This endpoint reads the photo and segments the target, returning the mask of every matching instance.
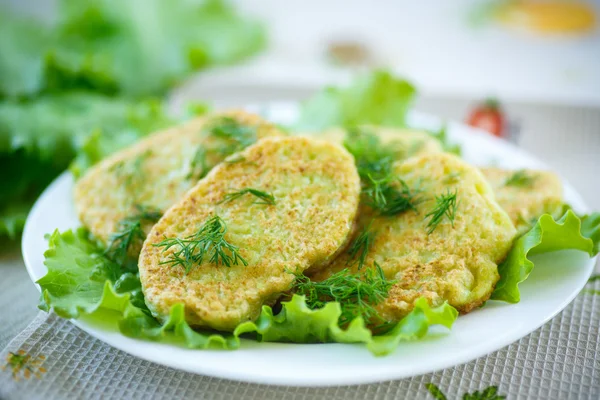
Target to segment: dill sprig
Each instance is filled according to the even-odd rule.
[[[257,189],[251,188],[246,188],[239,191],[226,194],[222,200],[217,204],[228,202],[238,199],[246,194],[250,194],[260,199],[262,201],[256,201],[255,204],[275,205],[275,199],[273,195],[269,193]]]
[[[367,227],[358,235],[349,248],[348,253],[351,257],[347,264],[352,265],[358,262],[358,269],[359,271],[363,268],[368,252],[370,248],[373,243],[375,236],[375,232],[371,231],[372,220]]]
[[[375,210],[379,211],[380,215],[387,216],[397,215],[408,210],[416,210],[416,205],[419,201],[415,193],[411,191],[407,184],[402,180],[391,175],[377,181],[369,176],[369,181],[365,186],[362,191],[368,205]]]
[[[425,216],[425,219],[430,218],[430,219],[427,225],[428,230],[427,233],[431,234],[446,216],[453,226],[458,205],[457,200],[457,193],[456,189],[452,194],[449,189],[447,193],[435,197],[436,203],[435,207]]]
[[[257,140],[257,132],[255,127],[241,124],[233,118],[229,117],[224,117],[218,119],[210,128],[210,132],[214,137],[226,140],[232,142],[230,145],[223,149],[225,153],[234,153],[256,142]]]
[[[392,166],[395,159],[394,152],[382,144],[378,136],[364,129],[350,129],[343,144],[349,152],[353,154],[363,187],[362,192],[366,199],[367,204],[384,216],[393,216],[414,208],[417,200],[406,183],[393,175]]]
[[[387,298],[390,289],[396,281],[387,280],[382,269],[378,264],[374,262],[374,267],[366,270],[361,274],[354,274],[347,268],[342,270],[319,282],[312,281],[302,273],[294,273],[296,278],[293,287],[296,293],[305,296],[307,306],[312,309],[318,309],[323,307],[329,302],[339,302],[341,309],[341,315],[338,322],[342,325],[348,324],[357,317],[362,316],[367,322],[384,321],[374,307],[379,304]]]
[[[193,156],[190,161],[190,171],[185,179],[196,180],[202,179],[208,172],[209,170],[207,163],[206,156],[206,152],[204,148],[200,144],[197,148]]]
[[[391,168],[395,158],[394,152],[389,148],[384,146],[377,135],[365,129],[354,128],[348,129],[344,144],[345,148],[354,156],[358,172],[361,178],[364,182],[368,182],[370,179],[379,180],[383,179],[389,176],[391,172]]]
[[[512,174],[504,183],[505,186],[524,187],[529,187],[535,182],[536,176],[529,174],[528,171],[521,169]]]
[[[135,268],[131,263],[137,260],[130,260],[129,250],[135,245],[139,245],[145,240],[145,234],[143,230],[144,223],[155,223],[162,215],[160,211],[136,205],[137,213],[122,220],[117,224],[118,230],[114,233],[110,235],[108,244],[105,252],[105,256],[112,261],[128,269]]]
[[[239,248],[226,240],[225,235],[227,231],[227,227],[223,219],[218,216],[214,216],[205,222],[196,233],[185,238],[166,238],[162,241],[153,245],[157,247],[163,247],[163,253],[174,247],[174,251],[170,253],[168,259],[159,264],[168,264],[173,267],[178,266],[182,266],[185,270],[186,275],[194,266],[203,264],[206,257],[210,257],[208,262],[229,267],[240,264],[248,265],[247,261],[239,254]]]

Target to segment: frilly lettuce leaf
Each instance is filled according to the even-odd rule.
[[[265,306],[256,322],[246,322],[239,325],[232,334],[198,331],[191,328],[185,321],[183,304],[179,304],[173,307],[167,320],[162,324],[152,317],[144,302],[139,277],[130,273],[122,273],[120,267],[103,256],[101,247],[89,239],[85,230],[54,232],[49,239],[49,248],[45,254],[45,264],[48,270],[47,274],[37,282],[42,289],[40,308],[47,311],[53,310],[62,318],[75,318],[103,313],[103,318],[112,317],[123,334],[130,337],[181,344],[188,347],[202,349],[209,348],[236,349],[241,345],[241,335],[254,335],[258,341],[306,343],[332,342],[347,343],[364,343],[374,355],[385,355],[394,351],[400,341],[420,339],[426,335],[430,326],[438,324],[450,328],[457,316],[457,311],[447,304],[431,308],[425,299],[420,299],[416,302],[414,310],[396,325],[381,336],[373,336],[360,316],[343,329],[338,323],[341,312],[339,303],[328,303],[323,308],[315,310],[309,309],[303,296],[294,295],[289,301],[282,303],[282,310],[275,315],[271,307]]]
[[[600,214],[594,214],[580,218],[571,210],[569,210],[557,221],[549,214],[542,215],[532,229],[517,239],[514,244],[505,261],[499,265],[498,270],[501,277],[491,297],[492,299],[515,303],[520,302],[519,284],[527,279],[534,266],[533,262],[527,258],[531,255],[569,249],[584,251],[592,257],[598,254],[600,234]]]
[[[402,127],[406,125],[406,114],[414,99],[416,92],[415,88],[406,80],[396,78],[388,72],[379,70],[358,78],[347,88],[328,87],[303,104],[299,118],[295,126],[295,130],[317,131],[336,126],[344,127],[365,124]]]

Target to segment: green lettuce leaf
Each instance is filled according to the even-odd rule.
[[[84,87],[111,94],[116,92],[135,96],[164,93],[195,70],[211,65],[235,62],[256,52],[264,46],[265,36],[262,27],[258,24],[240,17],[228,4],[221,0],[210,0],[199,2],[180,0],[61,0],[56,45],[49,54],[48,63],[48,86],[52,90],[74,87]]]
[[[187,1],[183,0],[60,0],[58,4],[57,23],[51,28],[33,19],[27,19],[5,10],[0,15],[0,97],[19,97],[76,90],[90,90],[110,95],[119,94],[130,96],[161,95],[199,68],[239,61],[261,50],[265,44],[265,32],[261,25],[240,16],[231,5],[222,0]]]
[[[519,284],[527,279],[534,266],[527,256],[531,255],[569,249],[584,251],[592,257],[598,253],[598,241],[600,237],[600,214],[593,214],[580,219],[573,211],[569,210],[556,222],[550,214],[543,214],[532,229],[516,240],[505,261],[499,265],[498,270],[501,277],[491,297],[492,299],[515,303],[520,302]]]
[[[130,100],[86,93],[75,93],[47,95],[30,102],[8,101],[0,102],[0,169],[11,172],[5,176],[0,194],[0,219],[4,228],[0,228],[0,235],[5,234],[15,237],[21,230],[24,216],[42,190],[76,158],[72,170],[77,176],[110,153],[130,144],[148,133],[173,124],[174,120],[166,116],[161,103],[153,99],[145,100]]]
[[[40,92],[44,85],[44,61],[43,54],[49,44],[49,29],[39,21],[18,17],[4,8],[0,8],[0,98],[7,97],[29,96]]]
[[[54,232],[49,239],[49,248],[45,254],[45,264],[48,270],[47,274],[37,282],[41,288],[40,308],[46,311],[53,310],[63,318],[95,317],[100,314],[104,320],[111,317],[124,335],[135,338],[181,344],[188,347],[202,349],[209,348],[236,349],[241,345],[241,335],[253,335],[260,341],[292,342],[297,343],[363,343],[375,355],[385,355],[394,351],[400,341],[417,340],[425,336],[430,326],[439,324],[450,328],[457,316],[457,311],[447,304],[431,308],[425,299],[418,300],[413,311],[383,335],[373,336],[360,316],[343,329],[338,323],[341,312],[340,303],[327,303],[323,308],[315,310],[308,309],[304,296],[294,295],[288,302],[282,302],[282,310],[274,315],[272,307],[264,306],[257,321],[241,323],[232,334],[194,330],[185,321],[184,307],[181,303],[173,307],[166,321],[162,324],[152,317],[144,302],[139,277],[129,272],[125,273],[119,266],[104,257],[102,249],[89,238],[84,229],[78,231]]]
[[[415,88],[405,80],[396,78],[388,72],[379,70],[357,78],[348,88],[327,88],[310,99],[302,106],[300,115],[295,127],[296,130],[317,131],[336,126],[352,126],[367,124],[396,127],[406,127],[406,114],[414,99],[416,92]]]

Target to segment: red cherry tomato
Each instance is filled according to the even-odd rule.
[[[488,99],[482,104],[475,108],[471,113],[467,121],[467,123],[471,126],[479,128],[489,132],[494,135],[500,137],[506,137],[506,120],[497,100]]]

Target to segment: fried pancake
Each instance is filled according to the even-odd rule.
[[[360,192],[360,181],[351,155],[340,146],[324,141],[300,137],[265,138],[234,156],[241,161],[234,163],[222,163],[216,167],[178,202],[170,208],[152,229],[144,243],[139,261],[140,277],[147,304],[157,318],[164,319],[174,304],[184,303],[186,312],[186,320],[193,326],[229,330],[234,329],[239,323],[257,318],[263,304],[273,304],[281,293],[289,289],[294,279],[292,272],[301,272],[322,267],[330,262],[346,244],[351,234],[358,208]],[[198,231],[205,222],[216,216],[222,218],[228,228],[224,239],[239,248],[239,254],[247,263],[227,266],[206,260],[190,269],[187,274],[183,267],[169,262],[180,246],[169,249],[158,245],[166,238],[186,238]],[[249,194],[223,202],[227,195],[248,188],[259,190],[274,195],[275,204],[270,205]]]
[[[495,168],[482,168],[482,172],[494,190],[496,199],[499,204],[508,214],[519,232],[523,233],[530,229],[541,215],[547,213],[556,218],[560,217],[564,201],[561,181],[557,175],[549,171],[529,170],[514,171]]]
[[[375,236],[366,256],[363,268],[374,268],[375,263],[382,267],[386,278],[397,281],[390,290],[388,298],[375,307],[386,321],[398,321],[412,310],[415,301],[423,296],[433,305],[438,305],[446,301],[460,311],[465,313],[480,305],[489,298],[499,277],[497,266],[505,257],[511,247],[516,231],[508,216],[495,201],[493,191],[478,169],[469,165],[456,156],[445,153],[433,153],[411,158],[403,162],[395,162],[393,170],[394,175],[404,180],[411,190],[418,193],[415,210],[409,210],[395,216],[377,216],[365,205],[361,205],[358,234],[371,224],[370,230]],[[453,222],[445,215],[429,235],[431,217],[427,215],[436,208],[436,196],[455,193],[457,205]],[[346,250],[330,266],[312,276],[313,280],[322,280],[347,267],[357,274],[359,265]]]
[[[192,120],[184,124],[151,135],[130,147],[116,153],[91,168],[75,185],[74,197],[76,210],[81,221],[95,237],[106,243],[112,233],[116,231],[120,221],[137,213],[137,207],[142,207],[163,212],[187,192],[203,176],[213,167],[224,160],[228,156],[246,145],[264,137],[283,135],[278,129],[257,116],[239,111],[210,115]]]
[[[441,142],[424,131],[409,129],[395,128],[372,126],[366,126],[361,128],[367,132],[372,133],[378,137],[381,144],[392,151],[396,160],[402,160],[418,154],[444,152]],[[314,134],[306,134],[306,136],[316,137],[342,145],[348,137],[346,130],[339,128],[335,128]]]

